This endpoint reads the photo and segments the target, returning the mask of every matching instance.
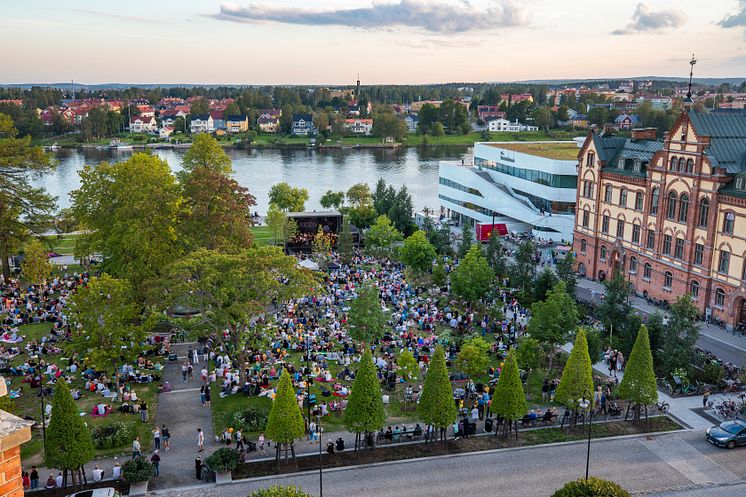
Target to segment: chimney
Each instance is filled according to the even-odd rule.
[[[631,137],[633,141],[640,140],[655,140],[657,137],[657,127],[648,127],[646,128],[636,128],[631,130]]]

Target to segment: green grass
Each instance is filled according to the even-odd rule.
[[[410,134],[404,144],[406,146],[419,146],[424,144],[431,145],[472,145],[476,142],[485,141],[535,141],[558,140],[568,140],[579,134],[576,132],[570,132],[563,130],[551,130],[547,133],[542,131],[530,132],[495,132],[489,133],[489,140],[484,139],[481,132],[472,132],[466,135],[460,134],[447,135],[439,137]]]
[[[251,229],[253,234],[254,240],[254,244],[259,246],[268,245],[272,245],[272,236],[270,228],[267,226],[253,226]]]
[[[51,251],[55,252],[62,255],[74,255],[74,250],[77,239],[83,235],[77,235],[69,234],[67,235],[54,235],[46,237],[46,240],[50,247]]]

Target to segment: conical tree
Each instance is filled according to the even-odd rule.
[[[432,358],[425,379],[422,395],[418,407],[418,413],[422,421],[440,430],[441,439],[445,439],[445,429],[456,420],[458,414],[448,373],[443,348],[438,344]]]
[[[653,360],[648,331],[646,325],[641,325],[639,330],[625,370],[624,375],[619,387],[619,394],[625,399],[634,404],[635,408],[635,419],[639,419],[641,406],[653,404],[658,401],[656,379],[653,364]]]
[[[527,413],[527,404],[514,351],[514,349],[511,349],[504,361],[503,367],[493,393],[491,411],[505,419],[506,434],[510,422],[514,422],[522,418]],[[516,427],[516,438],[517,436],[517,425]]]
[[[287,370],[283,370],[277,388],[276,395],[271,408],[266,427],[266,436],[275,442],[277,448],[276,457],[279,461],[281,445],[284,449],[286,458],[289,447],[293,458],[295,457],[294,446],[294,441],[303,436],[305,429],[304,420],[293,389],[292,382]]]
[[[361,433],[369,434],[380,430],[384,425],[386,417],[382,397],[382,393],[370,351],[366,350],[363,355],[352,386],[347,406],[344,412],[343,423],[348,430],[356,434],[356,450],[357,448]]]
[[[578,406],[578,401],[583,398],[592,401],[594,389],[593,390],[592,366],[589,354],[585,329],[579,328],[577,332],[574,344],[568,360],[563,370],[561,381],[556,391],[556,399],[569,408],[575,410]]]
[[[67,474],[70,470],[74,484],[82,485],[83,466],[95,457],[95,449],[90,432],[80,416],[78,410],[67,385],[64,381],[58,381],[55,387],[55,392],[52,403],[51,420],[46,431],[46,448],[44,462],[47,467],[61,469],[64,473],[64,486],[67,482]]]

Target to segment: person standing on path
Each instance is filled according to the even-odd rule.
[[[259,455],[266,455],[265,448],[265,437],[264,433],[261,433],[258,438],[259,451]]]
[[[140,410],[141,420],[143,423],[147,423],[149,419],[148,414],[148,409],[147,404],[144,399],[141,402],[140,406]]]
[[[134,459],[137,457],[141,457],[142,453],[141,452],[141,447],[139,439],[139,437],[136,437],[132,444],[132,459]]]
[[[161,447],[161,437],[162,433],[159,428],[159,427],[156,426],[152,431],[153,435],[154,448],[157,452]]]
[[[154,468],[154,476],[159,476],[159,466],[160,460],[159,451],[156,449],[150,459],[152,464]]]
[[[205,385],[205,398],[206,406],[209,407],[211,406],[211,390],[209,385]]]
[[[201,480],[202,474],[202,461],[201,457],[198,456],[195,460],[195,473],[196,479]]]
[[[164,424],[161,429],[161,437],[163,440],[164,448],[166,451],[170,450],[170,432],[166,425]]]
[[[199,429],[198,427],[197,432],[198,432],[197,439],[198,452],[203,452],[204,450],[204,434],[200,427]]]
[[[207,387],[204,383],[200,388],[200,401],[202,406],[206,408],[206,395],[205,391]]]
[[[39,474],[36,466],[32,466],[32,468],[30,474],[30,487],[32,490],[38,488],[39,482]]]
[[[181,366],[181,370],[183,382],[187,382],[187,373],[188,375],[187,363],[183,362]]]
[[[708,389],[707,388],[703,394],[702,405],[703,403],[703,408],[707,409],[708,402],[710,395],[710,390]]]
[[[187,364],[188,381],[190,382],[194,380],[193,367],[191,364]]]

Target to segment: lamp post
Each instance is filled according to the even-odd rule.
[[[588,413],[588,429],[587,452],[586,460],[585,479],[587,482],[589,475],[590,449],[592,430],[591,432],[592,424],[592,419],[593,415],[592,408],[592,403],[590,399],[586,399],[585,395],[578,402],[580,408]]]
[[[317,422],[317,428],[319,444],[319,487],[320,497],[323,497],[323,453],[321,439],[321,432],[322,434],[321,425],[321,415],[319,415]]]
[[[40,375],[40,396],[41,408],[42,424],[43,446],[44,452],[46,456],[46,416],[45,399],[44,384],[44,375],[42,372]]]

